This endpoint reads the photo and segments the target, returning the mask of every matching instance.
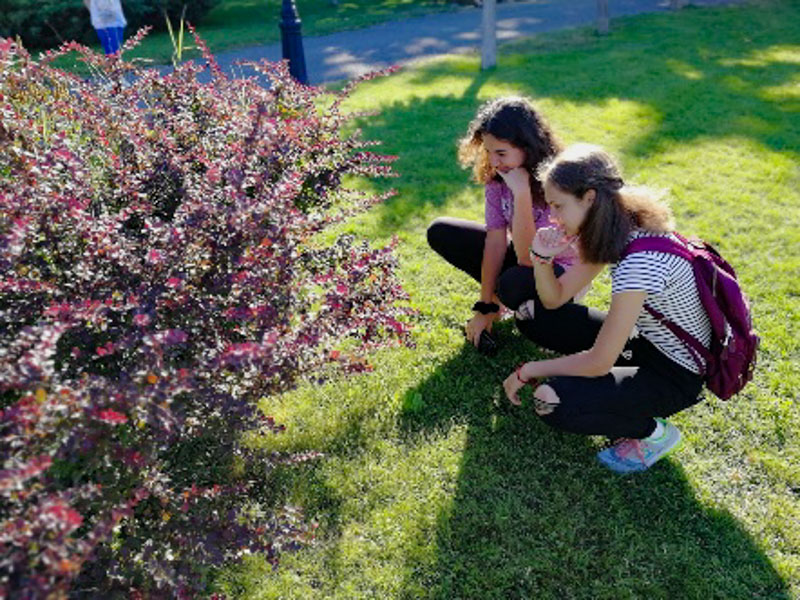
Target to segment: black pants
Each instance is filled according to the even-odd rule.
[[[540,417],[549,425],[568,432],[589,435],[603,435],[613,438],[643,438],[651,434],[655,427],[654,417],[668,417],[698,402],[703,383],[701,376],[686,369],[665,355],[643,337],[638,336],[629,340],[610,372],[600,377],[555,376],[545,382],[555,390],[559,401],[552,413]],[[547,347],[567,355],[592,348],[606,313],[577,304],[571,303],[562,307],[558,315],[563,321],[548,321],[546,333],[540,327],[536,333],[540,339],[545,338],[551,343]],[[526,321],[518,321],[519,330],[525,335],[533,323]]]
[[[485,225],[471,221],[446,217],[435,219],[427,230],[428,243],[435,251],[451,264],[481,283],[481,268],[487,232]],[[495,289],[497,296],[504,305],[512,310],[516,310],[522,303],[533,299],[536,303],[535,311],[536,321],[541,314],[543,320],[547,320],[547,313],[556,311],[548,311],[540,304],[536,290],[532,267],[519,266],[513,244],[509,244],[498,277]],[[556,264],[556,274],[560,275],[564,270]]]
[[[552,377],[547,382],[558,395],[559,403],[553,412],[541,418],[555,428],[575,433],[638,438],[647,437],[655,428],[654,417],[667,417],[698,402],[703,378],[674,362],[642,337],[633,337],[627,344],[610,373],[600,377]],[[555,310],[545,310],[536,293],[532,268],[518,266],[513,248],[509,245],[496,287],[497,297],[508,307],[515,310],[522,302],[533,299],[536,305],[533,320],[517,320],[517,326],[524,335],[540,346],[564,354],[575,353],[592,348],[605,317],[605,312],[570,302]],[[432,248],[449,262],[480,282],[480,272],[486,235],[485,226],[473,222],[448,218],[438,218],[428,228],[428,241]]]

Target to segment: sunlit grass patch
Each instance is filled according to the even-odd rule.
[[[278,492],[320,523],[317,543],[286,557],[277,572],[254,563],[226,580],[239,582],[238,596],[249,598],[770,598],[800,597],[800,475],[798,471],[800,366],[800,126],[793,109],[800,6],[795,2],[760,2],[751,5],[626,18],[612,23],[612,36],[600,39],[584,28],[508,46],[496,70],[483,74],[474,55],[425,62],[363,86],[348,105],[352,110],[378,109],[379,115],[362,120],[366,137],[384,140],[381,150],[399,157],[395,165],[402,177],[379,185],[397,188],[398,196],[347,226],[378,241],[399,235],[400,274],[418,312],[413,349],[384,350],[374,357],[375,372],[346,381],[310,382],[288,396],[265,400],[265,409],[287,423],[287,432],[271,441],[279,451],[316,449],[326,456],[279,481]],[[682,447],[667,460],[639,477],[618,478],[593,461],[600,441],[555,433],[537,420],[529,408],[511,411],[503,401],[499,383],[519,361],[540,355],[505,322],[498,327],[503,346],[497,358],[485,359],[464,343],[462,328],[478,292],[477,284],[445,264],[428,249],[424,233],[431,218],[442,215],[482,220],[482,191],[456,163],[456,142],[482,100],[508,92],[531,97],[566,143],[586,141],[605,145],[619,157],[627,180],[668,190],[680,231],[710,240],[735,267],[751,300],[762,347],[755,381],[730,403],[711,399],[674,417],[685,438]],[[603,307],[609,292],[607,273],[595,283],[588,302]]]

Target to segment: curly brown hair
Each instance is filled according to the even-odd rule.
[[[561,150],[561,145],[553,133],[550,127],[528,99],[515,96],[508,96],[490,100],[482,105],[469,125],[465,136],[458,141],[458,156],[460,164],[466,168],[472,168],[475,182],[486,184],[493,180],[503,181],[490,165],[488,154],[483,145],[483,134],[489,134],[522,150],[526,156],[523,165],[530,172],[531,192],[534,203],[544,204],[544,197],[541,185],[536,178],[536,172],[542,162],[552,158]]]
[[[595,190],[595,198],[579,230],[579,242],[582,258],[589,263],[606,264],[618,262],[634,227],[660,233],[670,232],[674,226],[671,210],[664,200],[664,194],[653,189],[625,184],[618,166],[612,157],[600,147],[587,144],[577,144],[566,149],[553,159],[540,167],[538,177],[541,182],[555,185],[561,190],[581,199],[588,190]]]

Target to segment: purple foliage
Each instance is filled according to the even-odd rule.
[[[118,58],[106,59],[72,42],[36,61],[10,40],[0,39],[0,526],[0,597],[36,598],[124,591],[135,596],[190,596],[206,590],[209,570],[255,551],[277,560],[279,550],[307,540],[311,529],[293,509],[270,510],[258,500],[268,496],[268,474],[275,464],[313,459],[314,453],[292,457],[268,455],[243,441],[243,433],[276,434],[284,429],[254,407],[259,398],[291,389],[298,380],[334,366],[346,372],[369,369],[363,353],[382,344],[408,340],[407,317],[392,247],[374,249],[348,235],[324,245],[322,234],[333,225],[383,199],[344,188],[344,176],[391,176],[390,158],[372,153],[356,132],[346,135],[341,104],[351,88],[337,94],[295,84],[283,64],[259,64],[272,85],[224,77],[206,51],[213,78],[208,84],[196,79],[205,67],[186,63],[167,76],[140,70]],[[50,66],[53,57],[76,50],[97,75],[88,82]]]

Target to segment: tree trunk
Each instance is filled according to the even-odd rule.
[[[496,0],[483,0],[482,17],[482,40],[481,63],[481,69],[484,70],[496,66],[497,47],[496,34]]]
[[[609,32],[609,9],[608,0],[597,0],[597,21],[596,30],[599,35],[607,35]]]

